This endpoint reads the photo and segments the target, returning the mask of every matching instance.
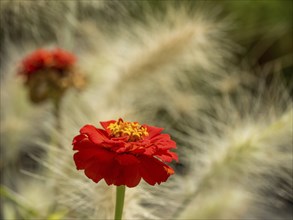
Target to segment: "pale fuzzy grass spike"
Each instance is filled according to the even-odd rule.
[[[167,5],[163,14],[156,14],[146,15],[146,22],[138,23],[132,22],[120,25],[125,28],[117,30],[119,39],[111,39],[111,44],[117,44],[106,55],[113,64],[118,67],[117,74],[121,75],[122,79],[125,78],[121,83],[126,82],[134,78],[152,75],[158,75],[172,73],[187,68],[197,66],[206,70],[217,70],[226,57],[232,56],[229,50],[233,50],[230,42],[221,37],[226,31],[225,27],[222,23],[206,19],[207,15],[203,12],[197,11],[193,14],[188,11],[187,7],[182,7],[176,10],[176,15],[173,7]]]
[[[224,189],[224,191],[221,187],[219,191],[213,191],[211,195],[205,196],[201,196],[195,197],[191,203],[195,206],[190,207],[182,212],[178,218],[179,219],[221,219],[241,219],[241,216],[247,211],[246,207],[247,207],[246,203],[249,202],[249,195],[242,190],[236,189]]]
[[[149,211],[159,218],[172,218],[176,216],[192,216],[197,216],[209,218],[209,209],[214,200],[215,208],[218,207],[217,215],[227,217],[226,213],[231,213],[230,218],[235,218],[239,216],[247,216],[258,196],[259,191],[269,180],[263,177],[273,171],[275,176],[286,176],[282,174],[282,168],[293,169],[289,167],[292,161],[292,114],[292,104],[285,90],[279,85],[273,89],[260,89],[256,94],[240,89],[236,94],[240,99],[223,98],[213,99],[214,117],[202,113],[197,117],[192,117],[190,121],[184,121],[180,126],[185,133],[172,132],[180,143],[188,144],[193,149],[185,149],[183,155],[189,155],[189,158],[181,158],[181,162],[187,160],[187,172],[186,176],[177,175],[170,178],[169,182],[156,189],[148,187],[152,199],[142,199],[151,203]],[[216,192],[220,190],[224,194],[234,187],[236,191],[230,194],[234,202],[225,204],[217,203]],[[200,202],[197,197],[205,199],[198,213],[194,211]],[[256,175],[258,180],[254,185],[248,181]],[[275,91],[273,97],[269,90]],[[167,212],[159,212],[166,208]],[[284,180],[289,180],[287,175]],[[179,203],[186,208],[180,207]]]
[[[177,219],[189,216],[198,216],[194,209],[200,201],[196,197],[203,193],[203,198],[208,199],[210,194],[212,201],[214,193],[206,194],[204,189],[215,192],[223,188],[235,188],[236,185],[243,187],[243,192],[249,192],[254,190],[254,186],[246,179],[254,175],[261,176],[275,170],[279,173],[283,168],[292,169],[288,167],[292,158],[292,145],[291,141],[292,137],[292,110],[288,100],[289,111],[280,114],[278,109],[282,107],[275,103],[274,112],[278,115],[271,115],[272,110],[267,110],[266,117],[262,117],[259,121],[250,120],[246,117],[233,126],[227,128],[222,131],[224,136],[210,137],[212,141],[208,141],[202,148],[206,147],[204,151],[199,151],[199,154],[191,154],[196,157],[192,160],[200,164],[205,164],[205,166],[194,170],[194,175],[198,175],[195,179],[199,188],[195,192],[194,196],[196,196],[194,200]],[[255,183],[257,191],[266,182],[266,178]],[[279,104],[283,105],[287,103],[280,102]],[[265,108],[266,104],[261,107]],[[201,209],[200,213],[205,210]]]

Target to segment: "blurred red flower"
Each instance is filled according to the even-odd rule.
[[[166,181],[170,175],[174,174],[174,170],[163,162],[178,161],[178,155],[169,150],[176,148],[176,143],[172,140],[168,134],[161,134],[163,129],[147,125],[141,125],[136,122],[125,122],[120,118],[118,121],[112,120],[100,123],[104,129],[95,128],[97,127],[88,124],[81,128],[80,133],[73,140],[73,150],[79,151],[74,154],[74,160],[78,170],[84,170],[86,176],[97,183],[103,178],[108,185],[114,184],[115,186],[124,185],[131,187],[137,186],[142,178],[151,185],[159,184]]]
[[[75,67],[76,58],[73,54],[59,48],[51,50],[43,49],[39,49],[26,56],[22,61],[18,73],[20,75],[24,77],[25,83],[29,90],[29,94],[30,100],[34,103],[40,103],[49,99],[54,100],[55,103],[59,101],[65,92],[69,88],[75,88],[79,90],[83,89],[86,84],[86,77],[79,72],[78,68]]]
[[[20,71],[19,70],[20,74],[29,77],[31,74],[43,69],[52,69],[65,70],[69,68],[75,63],[76,59],[74,55],[59,48],[56,49],[52,50],[39,49],[30,54],[23,59]]]
[[[70,67],[75,63],[76,59],[76,57],[74,55],[59,48],[56,49],[52,51],[52,55],[54,63],[53,67],[57,69],[66,69]]]

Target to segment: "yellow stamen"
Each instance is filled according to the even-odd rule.
[[[128,140],[129,141],[137,141],[142,139],[150,134],[147,132],[147,128],[143,126],[136,122],[125,122],[121,119],[120,119],[114,123],[109,124],[109,125],[107,128],[111,131],[111,135],[114,137],[129,137]]]

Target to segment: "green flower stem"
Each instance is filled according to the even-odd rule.
[[[62,130],[61,125],[61,114],[60,116],[61,109],[60,111],[61,107],[60,109],[61,105],[61,97],[60,97],[53,99],[54,108],[53,110],[53,114],[55,118],[56,129],[59,133]]]
[[[53,106],[52,112],[54,119],[54,128],[56,128],[52,131],[51,138],[51,143],[53,146],[57,146],[60,150],[62,148],[61,144],[58,139],[59,135],[60,137],[62,133],[61,118],[61,105],[62,97],[54,97],[56,98],[52,98],[52,102]],[[54,154],[52,157],[56,157],[57,155]]]
[[[121,186],[117,186],[116,191],[116,200],[115,211],[115,215],[114,219],[117,220],[121,220],[122,218],[123,208],[124,202],[125,190],[125,186],[123,185]]]

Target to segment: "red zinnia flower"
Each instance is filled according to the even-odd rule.
[[[161,134],[163,129],[147,125],[141,125],[136,122],[124,122],[121,118],[118,121],[112,120],[100,123],[104,129],[95,128],[97,127],[88,124],[81,128],[80,133],[73,140],[73,150],[79,151],[74,154],[74,160],[78,170],[84,170],[86,176],[97,183],[103,178],[108,185],[114,184],[115,186],[124,185],[131,187],[137,186],[142,178],[151,185],[159,184],[166,181],[170,175],[174,173],[173,169],[164,163],[174,160],[178,161],[178,156],[169,150],[176,147],[176,143],[172,140],[168,134]]]
[[[59,48],[56,49],[51,51],[43,49],[39,49],[35,51],[29,55],[22,61],[22,65],[19,73],[28,77],[33,73],[34,73],[40,70],[47,69],[52,69],[65,70],[69,68],[75,63],[76,59],[74,55]]]
[[[59,102],[60,99],[68,88],[75,88],[81,90],[86,84],[86,79],[84,75],[80,73],[78,69],[74,66],[76,58],[73,54],[59,48],[57,48],[52,50],[40,49],[37,50],[25,57],[22,62],[19,70],[19,74],[23,76],[25,80],[25,85],[28,87],[29,91],[30,100],[34,103],[39,103],[49,99]]]

